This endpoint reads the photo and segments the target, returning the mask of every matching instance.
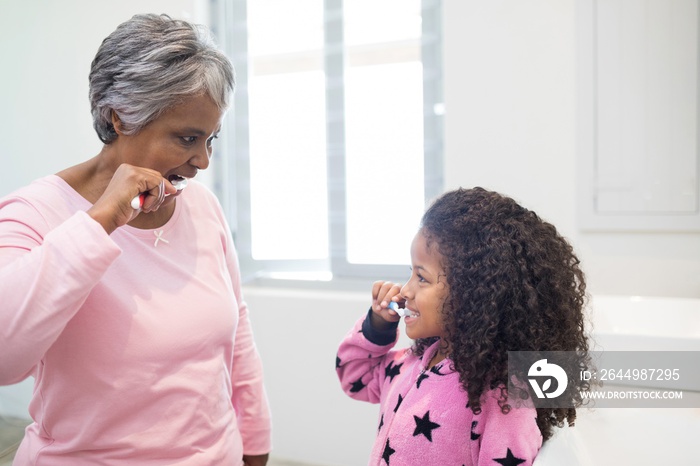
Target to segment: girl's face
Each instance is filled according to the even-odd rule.
[[[441,310],[448,293],[446,277],[442,268],[442,257],[439,253],[434,243],[429,247],[425,236],[419,230],[412,243],[411,250],[412,272],[410,279],[401,290],[401,296],[406,300],[405,307],[413,311],[418,316],[405,318],[406,332],[411,339],[438,337],[443,337],[444,331],[441,315]]]

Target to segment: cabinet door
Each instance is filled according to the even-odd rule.
[[[698,137],[699,109],[698,76],[699,56],[698,38],[699,9],[697,0],[577,0],[577,98],[577,153],[579,173],[579,208],[582,229],[668,231],[700,231],[700,214]]]

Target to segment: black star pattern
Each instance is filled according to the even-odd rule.
[[[389,443],[389,439],[387,439],[387,440],[384,451],[383,452],[382,458],[386,461],[387,465],[389,465],[389,462],[390,456],[396,451],[390,447]]]
[[[417,380],[417,388],[420,388],[420,386],[423,380],[429,377],[425,372],[424,372],[420,374]]]
[[[403,400],[403,398],[401,394],[399,394],[397,403],[394,409],[394,413],[396,413]]]
[[[400,369],[403,364],[403,363],[399,364],[395,366],[393,361],[391,361],[387,367],[385,369],[385,378],[388,377],[390,378],[390,383],[393,382],[393,378],[398,375],[400,374]]]
[[[384,420],[384,415],[382,414],[380,421],[379,428],[378,426],[378,431],[381,431],[382,426],[383,428]]]
[[[363,383],[361,378],[356,381],[352,383],[350,390],[351,393],[356,393],[363,389],[366,385]]]
[[[340,367],[341,363],[341,359],[337,356],[336,357],[336,369]]]
[[[443,376],[448,375],[440,373],[440,369],[442,368],[442,364],[439,365],[437,365],[430,369],[430,372],[435,374],[439,376]]]
[[[440,427],[440,425],[429,420],[429,411],[427,411],[422,418],[414,415],[414,419],[416,423],[416,427],[412,436],[416,436],[422,434],[432,443],[432,431],[435,429]]]
[[[473,440],[474,441],[479,439],[481,434],[478,434],[474,432],[476,425],[477,427],[478,421],[472,421],[471,428],[470,437],[471,435],[471,440]]]
[[[517,466],[517,465],[525,462],[525,460],[518,458],[514,456],[508,447],[506,457],[498,459],[494,458],[493,460],[498,463],[504,466]]]

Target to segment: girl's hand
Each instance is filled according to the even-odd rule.
[[[151,169],[124,164],[118,167],[103,194],[87,212],[91,216],[104,227],[108,234],[132,220],[142,211],[147,213],[157,210],[165,198],[165,194],[173,194],[177,191],[168,180],[164,179],[160,173]],[[131,207],[131,200],[141,193],[147,194],[141,210],[136,210]]]
[[[373,284],[372,291],[372,307],[371,322],[373,327],[380,329],[386,327],[388,323],[400,321],[400,316],[393,310],[388,308],[389,303],[392,301],[402,304],[406,301],[401,297],[400,292],[402,285],[386,281],[378,281]]]

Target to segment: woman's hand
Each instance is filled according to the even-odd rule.
[[[157,210],[165,198],[166,194],[173,194],[177,191],[168,180],[164,179],[160,173],[151,169],[133,166],[128,164],[123,164],[118,167],[104,192],[101,196],[87,212],[91,216],[109,233],[133,220],[142,211],[147,213]],[[131,205],[132,199],[142,193],[146,195],[141,209],[133,209]]]
[[[400,316],[393,310],[388,307],[390,302],[394,301],[402,304],[406,301],[401,297],[400,292],[402,285],[386,281],[378,281],[373,284],[372,291],[372,306],[371,323],[373,327],[379,330],[387,327],[388,323],[400,321]]]
[[[267,464],[269,457],[269,453],[264,455],[243,455],[243,462],[244,466],[264,466]]]

